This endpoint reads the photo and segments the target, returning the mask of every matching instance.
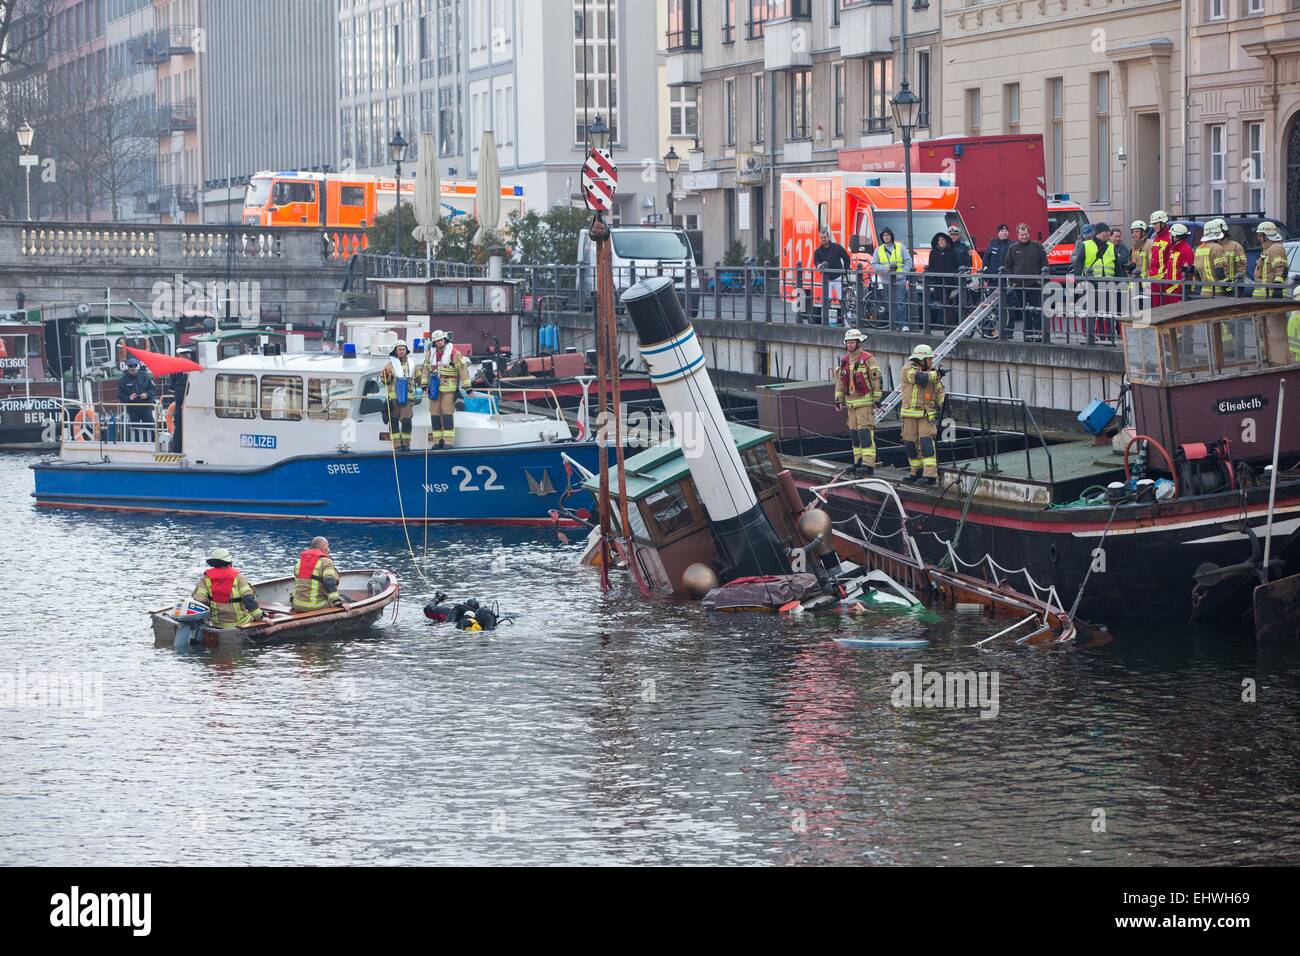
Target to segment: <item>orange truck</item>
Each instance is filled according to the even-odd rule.
[[[290,170],[258,173],[252,177],[246,192],[241,222],[246,225],[279,226],[310,228],[367,228],[380,215],[393,209],[397,186],[394,178]],[[444,181],[440,183],[443,218],[466,215],[478,216],[476,182]],[[525,212],[525,194],[523,185],[502,185],[502,223],[514,211]],[[415,179],[403,177],[400,191],[404,202],[414,201]]]
[[[872,275],[871,262],[882,230],[889,228],[900,243],[907,240],[906,192],[903,174],[870,172],[829,171],[825,172],[783,174],[780,182],[783,290],[788,298],[795,296],[794,269],[810,269],[822,229],[829,228],[834,239],[848,250],[855,270],[860,264],[865,277]],[[962,240],[971,247],[972,267],[975,271],[983,267],[958,206],[958,191],[951,176],[916,172],[912,176],[913,263],[916,271],[925,271],[933,236],[955,224],[959,228]],[[821,300],[820,282],[812,281],[814,303]]]

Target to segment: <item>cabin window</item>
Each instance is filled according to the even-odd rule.
[[[215,413],[218,418],[251,419],[256,417],[257,382],[255,375],[218,374],[215,380]]]
[[[401,313],[404,309],[404,287],[400,286],[391,286],[384,289],[384,307],[386,312],[393,313]]]
[[[779,486],[778,474],[766,444],[762,444],[746,451],[742,455],[747,473],[756,492],[760,494],[769,489]]]
[[[364,207],[365,203],[365,188],[361,186],[342,186],[340,196],[340,204],[345,206],[360,207]]]
[[[1125,331],[1125,341],[1128,372],[1131,377],[1155,378],[1158,374],[1156,354],[1156,339],[1155,330],[1149,327],[1128,326]]]
[[[407,287],[406,294],[406,312],[411,313],[426,313],[429,309],[428,287],[421,285]]]
[[[1164,356],[1166,372],[1169,377],[1184,376],[1200,376],[1208,373],[1210,369],[1210,347],[1209,328],[1207,324],[1195,324],[1172,329],[1165,338],[1165,349]]]
[[[311,203],[315,201],[315,184],[308,182],[281,182],[275,186],[275,205],[284,205],[292,203]]]
[[[261,418],[269,420],[298,421],[302,419],[303,407],[303,386],[302,379],[296,376],[278,375],[263,375],[261,382]]]
[[[1257,368],[1260,363],[1260,349],[1253,317],[1244,317],[1218,321],[1213,324],[1214,332],[1220,347],[1222,359],[1220,363],[1221,370],[1230,370],[1246,368]]]
[[[325,379],[309,378],[307,388],[307,415],[310,420],[319,421],[339,421],[348,418],[349,403],[353,397],[354,392],[353,381],[345,378],[331,378]]]
[[[678,482],[648,496],[644,502],[650,521],[656,528],[661,538],[668,538],[694,527],[701,521],[682,483]]]

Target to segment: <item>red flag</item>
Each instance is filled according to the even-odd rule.
[[[153,375],[161,377],[184,372],[202,371],[202,366],[188,359],[180,357],[125,346],[126,351],[141,361]]]

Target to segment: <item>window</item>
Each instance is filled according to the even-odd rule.
[[[864,60],[866,106],[863,127],[863,133],[888,131],[891,127],[891,106],[889,101],[892,94],[892,60],[889,56]]]
[[[1247,211],[1263,213],[1265,209],[1265,192],[1263,154],[1264,124],[1258,121],[1252,121],[1245,124],[1243,132],[1243,179],[1246,185],[1246,199]]]
[[[341,421],[348,417],[349,403],[353,396],[353,384],[350,379],[340,378],[332,378],[322,379],[312,378],[308,380],[307,395],[307,418],[316,421]]]
[[[1225,18],[1225,0],[1207,0],[1207,18],[1210,20],[1221,20]]]
[[[1198,373],[1209,371],[1209,328],[1207,324],[1198,324],[1172,329],[1162,335],[1165,377],[1169,379],[1188,376]]]
[[[735,81],[732,77],[724,80],[724,109],[725,113],[724,120],[724,145],[733,146],[736,141],[736,98]]]
[[[793,18],[798,19],[811,19],[811,0],[767,0],[767,8],[766,19],[773,20]]]
[[[1135,381],[1143,380],[1156,381],[1158,376],[1158,369],[1156,355],[1156,330],[1151,327],[1141,327],[1134,325],[1125,326],[1123,334],[1127,356],[1127,370],[1131,379]]]
[[[1260,352],[1254,317],[1245,317],[1220,321],[1213,323],[1221,359],[1218,363],[1219,370],[1236,370],[1244,368],[1254,368],[1260,366]]]
[[[747,28],[747,38],[752,39],[764,37],[764,23],[767,17],[768,0],[746,0],[748,5]]]
[[[756,73],[753,78],[753,126],[755,143],[761,143],[765,141],[767,106],[765,82],[765,75]]]
[[[780,482],[777,469],[774,465],[767,444],[761,444],[742,453],[742,457],[747,473],[756,492],[761,495],[765,491],[769,489],[779,487]]]
[[[1263,0],[1247,0],[1246,8],[1246,12],[1248,15],[1264,13],[1264,4]]]
[[[733,43],[735,38],[735,4],[736,0],[722,0],[722,43],[727,44]]]
[[[1108,72],[1099,72],[1092,75],[1093,108],[1092,127],[1093,149],[1092,169],[1093,199],[1097,202],[1108,202],[1110,185],[1110,89]]]
[[[264,375],[261,381],[261,404],[260,411],[262,419],[298,421],[302,419],[303,401],[303,388],[302,379],[296,376],[280,375]]]
[[[605,3],[591,3],[587,0],[573,0],[575,79],[575,144],[586,144],[588,124],[599,114],[609,126],[612,144],[619,142],[618,91],[619,78],[617,32],[618,0],[608,0],[609,13],[608,17]]]
[[[256,417],[256,375],[218,374],[215,381],[215,395],[214,404],[216,416],[220,418],[245,419],[250,420]]]
[[[643,503],[651,526],[657,530],[661,540],[689,530],[702,523],[702,518],[698,513],[691,498],[686,492],[682,483],[678,482],[648,496]]]
[[[1206,126],[1207,164],[1209,176],[1207,203],[1210,212],[1217,214],[1223,213],[1226,206],[1226,127],[1223,123]]]
[[[701,16],[700,0],[668,0],[668,21],[667,44],[668,50],[697,50],[701,48],[700,27]]]
[[[1063,78],[1048,78],[1046,94],[1049,160],[1048,172],[1049,180],[1049,193],[1064,193],[1064,138],[1063,115]]]
[[[967,135],[979,135],[981,130],[982,113],[981,92],[979,88],[970,88],[965,91],[966,119]]]
[[[830,8],[830,23],[832,27],[839,26],[841,21],[841,4],[842,0],[827,0]]]
[[[833,64],[832,68],[833,80],[833,137],[840,138],[844,136],[845,90],[845,65],[841,62]],[[836,10],[838,10],[838,0],[833,0]]]
[[[811,70],[791,70],[788,83],[789,115],[788,138],[794,140],[808,139],[810,135],[811,91]]]
[[[670,134],[674,136],[698,136],[698,86],[680,86],[670,88]]]
[[[925,128],[930,128],[930,52],[926,50],[917,51],[917,67],[916,71],[917,85],[916,92],[920,101],[920,109],[918,119],[918,127]]]
[[[1021,124],[1020,115],[1020,83],[1004,84],[1004,132],[1011,134],[1019,133]]]
[[[315,202],[315,184],[306,182],[282,182],[276,184],[274,200],[275,205],[282,205],[301,202],[310,203]]]

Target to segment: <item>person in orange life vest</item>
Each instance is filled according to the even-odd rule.
[[[847,409],[847,421],[853,452],[853,474],[873,475],[876,462],[876,448],[874,440],[875,418],[875,403],[880,400],[882,392],[882,375],[880,367],[874,355],[862,348],[863,335],[858,329],[851,329],[843,336],[846,352],[841,357],[836,381],[835,402],[837,410]]]
[[[1164,278],[1174,281],[1162,288],[1160,297],[1153,295],[1153,306],[1183,301],[1184,295],[1184,281],[1194,267],[1195,250],[1188,240],[1189,229],[1183,223],[1175,223],[1169,229],[1169,240],[1164,252]]]
[[[431,400],[430,414],[431,420],[430,441],[440,448],[452,447],[455,439],[455,413],[457,396],[464,397],[465,388],[469,381],[468,362],[455,347],[447,333],[441,330],[435,330],[430,337],[431,345],[426,354],[421,373],[422,377],[428,384]]]
[[[200,579],[192,594],[192,599],[207,606],[210,612],[209,626],[218,629],[225,629],[244,626],[262,618],[263,612],[258,603],[254,590],[244,577],[241,571],[233,566],[233,557],[227,549],[219,547],[210,551],[206,562],[209,566]]]
[[[333,606],[341,606],[346,603],[339,593],[339,573],[330,555],[329,543],[326,538],[318,536],[312,539],[308,547],[301,553],[294,570],[295,583],[292,599],[292,608],[295,613],[319,610]]]

